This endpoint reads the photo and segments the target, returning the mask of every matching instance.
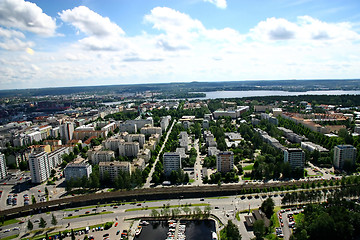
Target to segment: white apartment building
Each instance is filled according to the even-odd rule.
[[[138,142],[124,142],[119,145],[119,156],[125,156],[132,157],[136,157],[139,152],[140,149],[139,144]]]
[[[48,154],[49,163],[50,169],[52,169],[56,167],[61,164],[63,160],[62,161],[62,156],[65,154],[69,154],[70,152],[70,148],[68,147],[62,147]]]
[[[83,162],[77,163],[70,163],[66,166],[64,170],[65,180],[68,181],[73,178],[75,179],[80,178],[81,178],[84,176],[86,176],[88,178],[92,172],[92,167],[88,162],[84,161]]]
[[[179,171],[177,170],[181,169],[181,157],[179,153],[173,152],[165,152],[163,156],[163,162],[164,172],[166,176],[170,176],[171,172],[174,171]]]
[[[73,139],[74,129],[74,123],[72,122],[67,122],[62,125],[61,124],[59,131],[60,129],[60,136],[62,140],[66,143],[71,140]]]
[[[50,166],[48,157],[48,153],[43,151],[44,152],[30,154],[29,157],[29,163],[31,175],[31,179],[32,183],[41,183],[45,181],[49,178],[50,174]]]
[[[220,172],[225,173],[230,171],[234,169],[234,155],[232,151],[225,151],[223,152],[219,152],[216,156],[217,171]]]
[[[120,144],[125,142],[125,140],[118,138],[110,138],[102,142],[103,147],[104,146],[105,149],[113,150],[111,151],[118,152],[119,150],[119,146]]]
[[[354,166],[356,161],[356,155],[357,153],[356,148],[351,145],[338,145],[334,147],[334,159],[333,163],[335,168],[340,169],[342,169],[344,166],[345,162],[349,162],[352,166]]]
[[[120,123],[119,126],[119,131],[121,132],[136,133],[137,131],[137,125],[134,123]]]
[[[143,134],[129,134],[125,136],[125,140],[128,142],[138,142],[141,149],[142,147],[143,149],[143,145],[145,144],[145,135]]]
[[[161,136],[162,135],[162,131],[161,127],[143,127],[142,129],[141,127],[140,133],[145,135],[158,134]]]
[[[124,122],[126,123],[135,124],[137,129],[141,129],[142,128],[146,125],[154,126],[152,125],[154,125],[153,120],[153,118],[151,117],[146,118],[148,119],[142,119],[128,120]]]
[[[110,150],[108,151],[97,151],[91,150],[89,151],[88,152],[88,157],[90,161],[92,161],[93,164],[98,164],[101,162],[109,162],[114,160],[115,158],[115,152]]]
[[[162,117],[160,122],[160,126],[163,132],[165,132],[170,123],[171,119],[171,116],[164,116],[166,117]]]
[[[0,153],[0,179],[2,179],[6,178],[7,174],[6,163],[5,155]]]
[[[297,169],[295,168],[304,169],[305,161],[305,154],[303,150],[299,148],[289,148],[284,151],[284,162],[289,162],[290,165],[292,169]]]
[[[107,172],[108,172],[112,181],[118,176],[120,172],[128,172],[130,175],[132,170],[130,162],[121,162],[116,161],[112,162],[100,162],[99,165],[100,177],[103,178],[106,171]]]

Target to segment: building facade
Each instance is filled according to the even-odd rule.
[[[5,155],[0,153],[0,179],[2,179],[6,178],[7,174],[6,163]]]
[[[298,148],[289,148],[284,151],[284,162],[289,162],[291,169],[296,169],[296,168],[300,169],[304,169],[305,163],[305,153],[302,149]]]
[[[349,165],[353,166],[355,165],[356,157],[357,151],[356,153],[356,148],[351,145],[339,145],[334,147],[334,167],[338,169],[343,169],[345,163],[348,162]]]
[[[234,156],[233,152],[229,151],[225,151],[223,152],[219,152],[216,156],[217,171],[220,172],[225,173],[230,171],[234,169]]]
[[[65,180],[68,181],[73,178],[74,179],[81,178],[85,175],[88,179],[92,171],[92,167],[88,162],[84,161],[85,162],[77,163],[71,163],[66,166],[64,170]]]
[[[44,152],[39,152],[41,153],[36,153],[30,154],[29,159],[29,163],[31,175],[31,179],[32,183],[41,183],[45,181],[49,178],[50,174],[50,166],[48,157],[48,153]]]
[[[171,172],[174,171],[179,171],[177,170],[181,169],[181,158],[180,153],[172,152],[165,152],[163,156],[163,162],[164,172],[166,176],[170,176]]]
[[[108,172],[109,175],[111,180],[114,181],[117,176],[118,176],[120,172],[126,172],[130,174],[131,174],[131,166],[130,162],[120,162],[114,161],[116,162],[100,162],[99,165],[100,177],[103,179],[105,175],[105,172]]]

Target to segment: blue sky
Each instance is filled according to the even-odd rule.
[[[203,81],[226,81],[288,79],[336,79],[359,78],[360,54],[360,2],[356,0],[255,0],[150,0],[85,0],[81,1],[67,0],[0,0],[0,89],[122,84]]]

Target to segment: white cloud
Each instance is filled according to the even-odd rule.
[[[18,38],[25,38],[25,36],[22,32],[18,31],[5,29],[0,27],[0,37],[9,38],[15,37]]]
[[[219,8],[223,9],[227,8],[227,4],[226,0],[202,0],[205,2],[209,2],[215,5]]]
[[[0,48],[11,51],[18,51],[25,50],[30,47],[34,46],[34,43],[29,41],[30,42],[23,41],[17,38],[13,38],[9,39],[5,38],[7,39],[3,39],[0,43]]]
[[[118,25],[110,21],[109,17],[104,17],[84,6],[80,6],[74,8],[70,10],[65,10],[59,13],[60,18],[65,22],[67,22],[74,26],[77,30],[89,36],[80,40],[79,39],[79,43],[86,48],[92,50],[103,50],[108,51],[123,50],[131,47],[131,45],[124,37],[125,33]]]
[[[351,41],[360,39],[360,35],[356,32],[351,29],[352,28],[351,24],[347,22],[337,23],[327,23],[311,17],[309,16],[299,16],[296,22],[291,22],[285,19],[281,18],[276,18],[272,17],[258,23],[254,28],[250,30],[249,36],[254,40],[262,41],[267,40],[300,40],[304,41],[319,40],[349,40]]]
[[[2,0],[0,3],[0,25],[10,28],[14,28],[31,32],[41,35],[50,36],[54,35],[56,27],[56,23],[54,19],[47,15],[34,3],[27,2],[23,0]]]
[[[70,10],[65,10],[58,14],[62,20],[71,24],[84,33],[90,36],[102,37],[115,36],[123,35],[124,31],[116,24],[110,21],[109,17],[104,17],[84,6],[80,6],[74,8]]]

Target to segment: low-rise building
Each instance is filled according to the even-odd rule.
[[[116,161],[112,162],[101,162],[99,163],[99,167],[100,177],[103,179],[106,171],[109,175],[111,180],[114,181],[117,176],[118,176],[120,172],[126,172],[130,174],[132,170],[130,162],[120,162]]]
[[[86,176],[88,179],[92,171],[92,166],[86,161],[80,161],[82,162],[78,162],[70,163],[66,166],[64,170],[65,180],[68,181],[72,179],[83,178],[81,177]]]

